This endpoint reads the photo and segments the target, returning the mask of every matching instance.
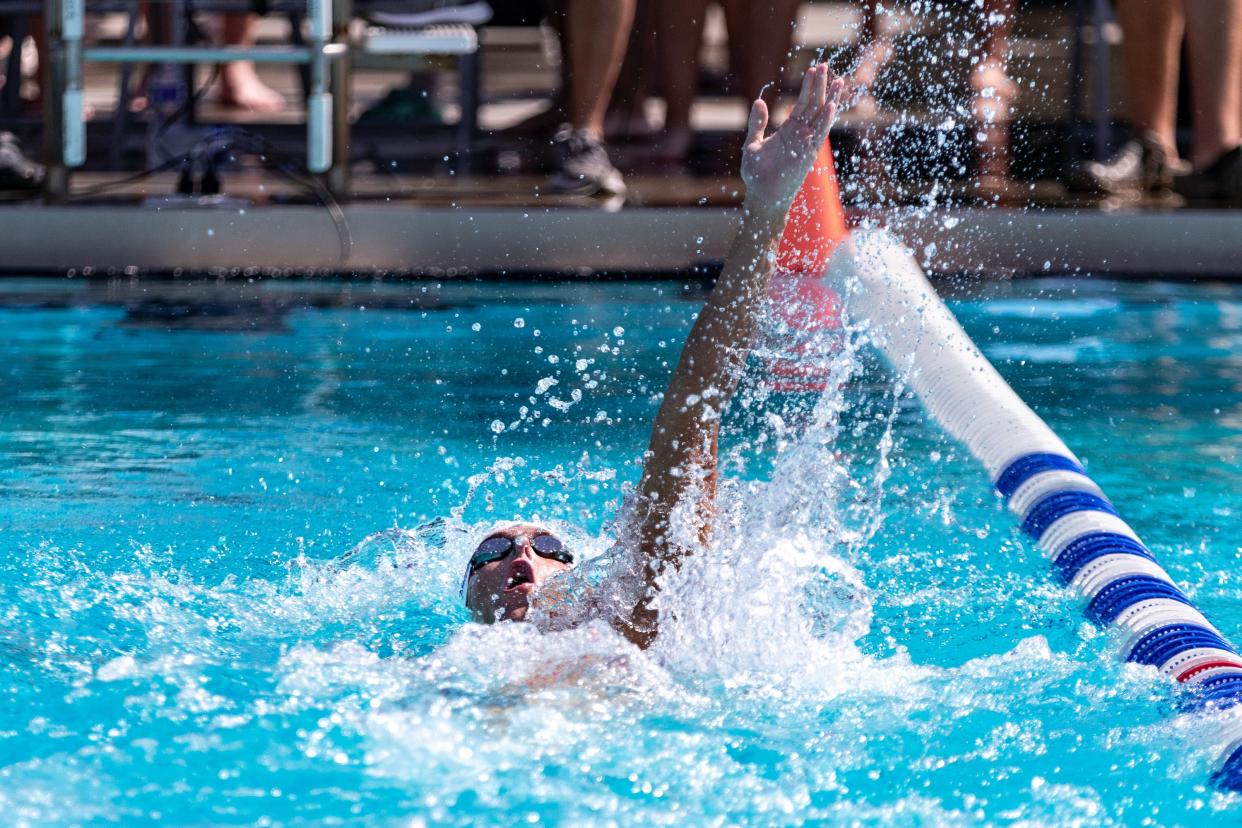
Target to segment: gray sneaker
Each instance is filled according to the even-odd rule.
[[[1242,207],[1242,145],[1224,154],[1210,165],[1202,170],[1190,172],[1177,178],[1174,183],[1174,190],[1190,202],[1207,202],[1223,206]]]
[[[625,196],[626,186],[620,173],[612,164],[602,143],[585,130],[576,130],[565,124],[558,131],[553,141],[558,155],[557,168],[551,179],[551,188],[557,192],[587,195],[607,194]]]
[[[1167,155],[1156,143],[1145,138],[1136,138],[1125,144],[1106,162],[1091,161],[1083,162],[1077,166],[1070,178],[1070,189],[1075,191],[1119,195],[1127,194],[1140,195],[1166,194],[1171,191],[1175,177],[1186,169],[1182,162],[1170,160]]]

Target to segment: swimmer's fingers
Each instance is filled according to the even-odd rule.
[[[827,64],[819,64],[813,67],[815,71],[813,92],[814,112],[817,113],[823,109],[827,100],[827,92],[829,71]]]
[[[812,124],[812,128],[820,144],[827,138],[830,129],[835,118],[837,104],[844,86],[844,81],[840,78],[834,78],[827,88],[826,93],[826,100],[822,105]]]
[[[764,100],[760,98],[755,100],[752,106],[748,121],[748,126],[746,138],[746,146],[762,142],[769,120],[768,108]]]
[[[817,67],[811,66],[805,73],[798,97],[790,113],[789,119],[804,123],[808,121],[811,113],[814,96],[814,88],[816,81]]]
[[[827,80],[827,65],[820,64],[811,66],[804,76],[803,83],[797,101],[789,114],[791,120],[809,127],[818,111],[824,103]]]

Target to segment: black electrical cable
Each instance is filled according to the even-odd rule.
[[[69,197],[70,201],[104,192],[111,189],[137,182],[166,171],[181,164],[189,158],[190,154],[186,154],[176,158],[172,158],[154,167],[133,174],[124,178],[105,182],[73,192]]]
[[[310,192],[328,212],[337,231],[341,265],[345,264],[352,252],[354,242],[349,224],[339,203],[321,181],[306,169],[303,160],[284,152],[260,135],[235,127],[229,130],[229,144],[249,144],[248,151],[258,157],[264,168],[277,173]],[[269,158],[278,163],[272,164],[265,162]]]

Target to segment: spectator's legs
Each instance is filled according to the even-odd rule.
[[[978,119],[986,123],[1008,121],[1010,103],[1017,93],[1017,85],[1008,77],[1007,63],[1015,0],[983,0],[979,20],[982,49],[978,63],[972,73],[971,84],[976,93],[975,114]]]
[[[1135,133],[1160,150],[1173,162],[1178,158],[1175,138],[1178,76],[1184,20],[1181,0],[1120,0],[1117,5],[1117,16],[1123,31],[1122,57],[1124,62],[1127,103],[1129,117]]]
[[[604,121],[632,30],[636,0],[568,0],[565,11],[563,49],[565,54],[566,78],[565,112],[569,122],[566,128],[559,131],[554,140],[559,161],[551,179],[551,186],[556,191],[589,195],[625,196],[626,188],[620,173],[613,166],[603,145]]]
[[[749,101],[765,84],[773,83],[772,95],[779,96],[785,67],[789,59],[798,10],[802,0],[760,0],[750,4],[750,47],[743,81],[746,87],[742,91],[743,100]],[[760,37],[766,25],[771,36]]]
[[[1190,69],[1195,135],[1192,162],[1196,169],[1207,167],[1226,153],[1242,145],[1242,0],[1186,0],[1186,30],[1191,65]]]
[[[584,129],[597,140],[602,140],[606,112],[630,35],[635,9],[635,0],[570,0],[566,13],[566,31],[568,70],[568,87],[566,114],[571,125],[576,129]]]
[[[637,0],[632,31],[605,120],[608,137],[626,140],[650,138],[652,127],[646,116],[646,102],[652,92],[651,79],[658,74],[658,18],[660,3],[656,0]]]
[[[1079,163],[1069,183],[1071,189],[1126,198],[1167,198],[1183,165],[1178,159],[1175,139],[1178,75],[1185,18],[1183,0],[1117,0],[1117,15],[1123,31],[1122,57],[1124,64],[1128,115],[1135,135],[1107,161],[1087,161]]]
[[[724,0],[729,39],[730,61],[740,86],[738,92],[747,103],[763,89],[765,98],[771,108],[780,96],[780,84],[791,46],[793,29],[801,0]]]
[[[892,42],[882,32],[876,9],[877,0],[867,0],[862,4],[858,38],[859,56],[850,79],[854,90],[850,103],[855,113],[864,116],[869,116],[877,110],[874,87],[880,73],[893,56]]]
[[[690,147],[693,137],[690,120],[691,108],[698,90],[699,66],[698,56],[701,46],[704,19],[709,0],[685,0],[681,2],[669,2],[659,3],[657,28],[659,40],[659,64],[666,107],[664,134],[658,145],[658,154],[665,158],[678,160],[684,157]]]
[[[36,96],[30,101],[30,107],[37,110],[42,108],[44,74],[42,70],[42,66],[48,55],[46,39],[47,35],[45,19],[43,15],[33,15],[28,18],[27,26],[28,32],[33,38],[40,68],[38,79]],[[23,79],[19,70],[18,77],[13,81],[18,84],[19,91]],[[20,50],[23,45],[15,42],[12,48]]]
[[[284,97],[278,92],[265,85],[258,76],[254,63],[249,61],[237,61],[221,66],[219,103],[251,111],[268,113],[280,111],[286,104]],[[254,15],[239,13],[223,14],[223,42],[227,45],[252,45],[255,41],[255,30],[258,18]]]
[[[1012,101],[1017,93],[1017,85],[1008,77],[1007,64],[1015,0],[983,0],[977,5],[976,30],[980,44],[970,81],[974,96],[972,108],[977,127],[978,154],[976,159],[979,185],[984,193],[1008,192],[1010,158],[1009,125]]]

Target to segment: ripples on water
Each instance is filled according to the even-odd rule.
[[[8,312],[6,418],[0,440],[0,478],[6,486],[2,678],[0,806],[23,821],[339,821],[687,823],[820,819],[833,823],[1185,824],[1237,814],[1234,798],[1207,789],[1211,721],[1177,718],[1171,689],[1146,670],[1117,663],[1115,641],[1081,621],[1076,601],[1050,583],[1038,552],[1021,539],[971,460],[938,433],[864,347],[819,350],[835,390],[818,401],[765,388],[761,355],[728,417],[721,524],[713,548],[691,559],[661,596],[671,620],[652,652],[638,653],[599,622],[545,635],[533,625],[469,625],[456,590],[472,542],[495,521],[522,515],[553,521],[585,558],[605,567],[616,531],[605,521],[634,479],[657,399],[697,301],[674,286],[445,288],[428,311],[295,311],[284,330],[245,334],[134,329],[108,307]],[[1169,568],[1228,634],[1242,630],[1242,590],[1235,575],[1242,407],[1242,305],[1235,289],[1047,282],[989,286],[954,307],[1007,377],[1073,446]]]

